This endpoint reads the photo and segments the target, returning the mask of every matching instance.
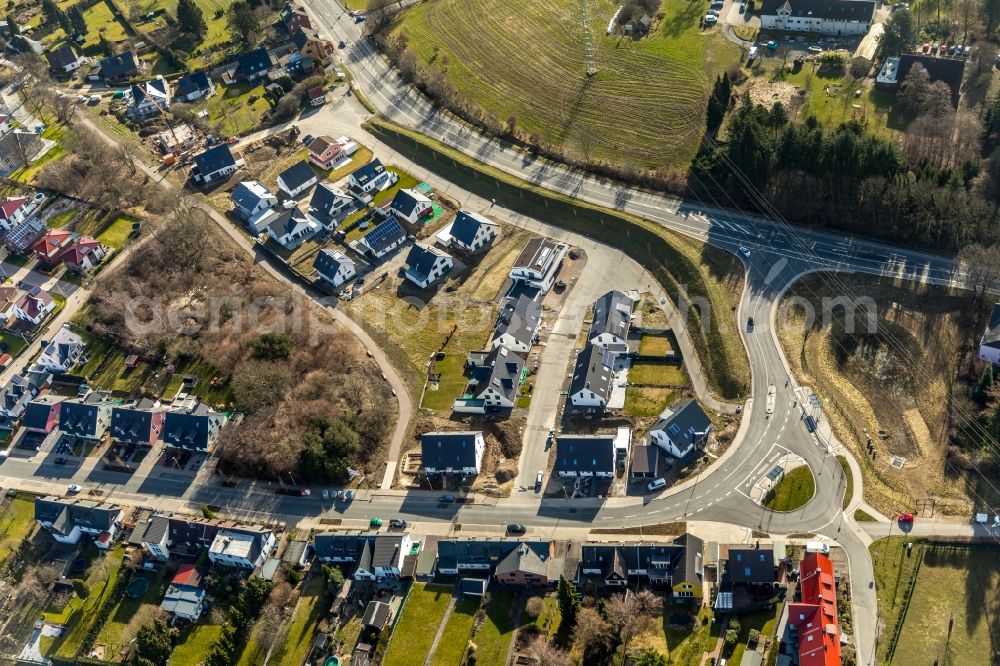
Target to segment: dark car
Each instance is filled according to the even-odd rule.
[[[67,464],[67,459],[64,457],[57,457],[54,461],[55,464],[59,465],[63,465]]]
[[[447,495],[442,495],[439,499],[440,502],[445,503],[452,503],[456,501],[455,495],[445,494]]]
[[[507,525],[506,532],[511,535],[522,535],[526,533],[526,527],[522,524],[511,523]]]
[[[748,332],[752,332],[754,329],[755,325],[753,317],[748,317],[747,324],[747,328]]]
[[[407,526],[407,521],[400,519],[390,519],[389,524],[389,529],[405,529]]]

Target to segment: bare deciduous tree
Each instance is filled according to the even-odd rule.
[[[528,653],[536,662],[542,666],[567,666],[570,662],[568,652],[561,649],[548,640],[546,636],[537,635],[529,647]]]
[[[597,610],[591,607],[584,607],[578,612],[573,634],[574,645],[585,654],[593,650],[610,646],[612,627],[601,615]]]

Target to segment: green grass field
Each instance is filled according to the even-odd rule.
[[[702,33],[697,26],[708,5],[701,0],[684,0],[662,3],[663,20],[657,21],[648,36],[639,40],[604,33],[619,3],[608,0],[592,1],[589,25],[599,73],[587,77],[578,1],[574,0],[506,0],[498,3],[485,0],[433,0],[408,10],[394,30],[408,36],[408,44],[425,66],[442,71],[462,95],[476,102],[503,122],[513,115],[524,133],[540,133],[542,140],[580,156],[647,167],[665,165],[685,168],[696,151],[704,128],[706,103],[713,79],[738,58],[738,49],[715,33]]]
[[[778,603],[773,609],[756,612],[740,616],[740,629],[737,641],[727,662],[737,665],[741,663],[742,657],[746,650],[750,630],[755,629],[759,631],[763,640],[773,634],[782,606]]]
[[[20,542],[30,534],[35,524],[34,519],[34,502],[26,499],[14,498],[3,507],[2,515],[0,515],[0,564],[4,563],[17,547]]]
[[[640,341],[638,353],[644,356],[665,356],[673,351],[672,345],[669,337],[665,335],[643,335]]]
[[[132,230],[132,225],[137,219],[132,216],[125,214],[119,214],[106,228],[97,235],[96,239],[103,244],[112,248],[118,248],[122,246],[128,238]]]
[[[644,387],[628,386],[626,392],[624,409],[625,415],[636,416],[657,416],[674,401],[676,394],[675,390],[663,387]]]
[[[50,645],[55,651],[54,656],[64,659],[74,658],[99,609],[113,589],[121,568],[124,552],[122,548],[117,548],[102,556],[111,559],[108,571],[109,576],[106,580],[99,571],[95,571],[86,576],[85,583],[91,592],[85,600],[75,596],[59,614],[45,613],[46,620],[66,626],[62,635],[54,640]]]
[[[454,666],[461,663],[480,603],[479,598],[465,598],[457,602],[449,618],[430,662],[430,666]]]
[[[329,604],[325,592],[325,583],[323,577],[317,570],[305,583],[300,597],[288,626],[288,632],[284,643],[272,656],[273,663],[290,664],[300,664],[304,662],[312,645],[312,636],[317,622],[328,609]]]
[[[452,594],[451,586],[416,583],[412,588],[406,601],[400,618],[393,632],[392,640],[386,653],[383,663],[399,666],[421,666],[429,653],[436,631],[444,615]]]
[[[687,375],[680,365],[659,364],[637,362],[632,364],[628,374],[628,383],[647,384],[659,386],[682,386],[687,384]]]
[[[764,506],[773,511],[793,511],[805,505],[815,495],[815,480],[808,466],[803,465],[788,472],[769,492],[765,499]]]
[[[188,627],[181,632],[176,645],[170,657],[170,666],[198,666],[202,664],[213,645],[222,633],[222,625],[199,624]]]
[[[106,2],[99,2],[83,11],[83,15],[87,25],[88,31],[83,45],[84,51],[97,46],[102,35],[113,44],[126,39],[127,35],[124,25],[114,17],[110,8]]]
[[[257,129],[263,116],[270,108],[270,104],[264,97],[264,86],[245,83],[226,86],[219,82],[216,86],[217,93],[206,102],[203,108],[207,109],[209,122],[219,127],[225,135],[236,135]],[[257,97],[251,102],[253,96]]]
[[[514,604],[515,600],[512,593],[508,590],[498,589],[495,585],[489,592],[490,599],[485,608],[486,614],[486,620],[476,634],[473,640],[477,646],[476,657],[476,664],[482,666],[504,666],[507,662],[507,653],[518,618],[513,616],[519,611]]]
[[[127,354],[125,350],[118,348],[110,341],[90,334],[79,328],[78,333],[87,341],[89,353],[86,362],[76,370],[81,376],[87,377],[90,384],[95,387],[115,391],[132,392],[139,388],[152,371],[150,364],[140,363],[136,368],[128,368],[125,363]]]
[[[152,577],[137,573],[133,579],[144,577],[149,578],[150,584],[145,594],[134,599],[126,595],[111,613],[107,622],[102,629],[96,642],[105,645],[111,656],[120,654],[134,637],[140,627],[151,622],[158,614],[158,608],[169,582],[162,574],[167,570],[163,568],[160,575]]]
[[[846,482],[845,494],[842,503],[842,509],[845,511],[852,497],[853,491],[853,474],[845,456],[839,454],[837,458],[844,473],[845,474]]]

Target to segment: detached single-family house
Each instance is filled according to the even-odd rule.
[[[231,79],[236,82],[253,81],[266,77],[268,72],[276,65],[271,55],[265,47],[260,47],[240,57],[238,60]]]
[[[233,156],[229,145],[221,144],[208,149],[194,158],[195,164],[191,171],[191,177],[197,183],[207,184],[224,178],[235,172],[243,165],[244,161]]]
[[[103,261],[109,252],[108,248],[91,236],[83,236],[75,239],[73,243],[60,255],[59,260],[66,265],[70,271],[80,274],[87,274]]]
[[[522,282],[545,293],[551,288],[568,247],[563,244],[541,236],[530,239],[515,261],[510,272],[511,279],[517,282]]]
[[[471,212],[459,210],[451,224],[436,235],[437,240],[447,247],[457,248],[467,253],[474,254],[488,249],[498,235],[499,225],[481,215]]]
[[[81,361],[86,349],[86,345],[81,336],[71,330],[68,324],[64,324],[44,346],[41,355],[36,359],[35,364],[46,372],[55,373],[64,373]]]
[[[615,435],[560,435],[555,442],[556,458],[554,470],[562,478],[588,477],[609,478],[614,477],[616,456]]]
[[[73,231],[61,228],[54,228],[48,230],[32,247],[33,252],[39,261],[48,264],[57,264],[60,257],[67,248],[74,242],[76,235]]]
[[[28,216],[11,228],[4,239],[4,245],[13,253],[19,255],[23,255],[29,251],[37,240],[48,230],[48,227],[36,217],[32,216]]]
[[[528,354],[537,337],[542,318],[541,305],[539,301],[540,292],[536,290],[515,288],[502,300],[498,318],[491,335],[491,347],[503,347],[522,355]]]
[[[445,252],[434,247],[415,243],[411,248],[405,262],[406,270],[404,274],[409,281],[421,288],[427,288],[448,274],[454,267],[453,258]]]
[[[231,196],[235,211],[243,220],[248,221],[262,212],[270,209],[277,205],[278,201],[277,197],[262,184],[256,181],[243,181],[238,184]]]
[[[25,407],[21,427],[28,432],[38,434],[49,434],[58,426],[61,412],[61,403],[66,397],[48,393],[30,400]]]
[[[317,255],[313,265],[319,276],[333,287],[338,288],[356,276],[356,268],[354,262],[340,251],[324,247]]]
[[[33,326],[38,326],[56,307],[56,302],[50,294],[39,287],[35,287],[26,293],[15,303],[13,312],[16,318]]]
[[[0,135],[0,175],[6,175],[32,162],[44,150],[45,146],[39,134],[31,131],[15,130]]]
[[[323,134],[312,141],[309,146],[309,161],[319,168],[326,170],[334,168],[338,163],[354,154],[358,149],[358,145],[348,137],[342,136],[335,139]]]
[[[68,74],[80,68],[86,61],[85,57],[77,53],[71,44],[66,44],[53,51],[46,52],[45,55],[49,65],[50,71],[57,74]]]
[[[64,544],[78,544],[83,534],[94,536],[94,543],[98,548],[105,549],[109,548],[125,515],[120,507],[86,500],[70,500],[50,496],[36,499],[34,507],[36,520],[42,528],[49,532],[57,542]]]
[[[124,53],[104,58],[97,63],[96,71],[90,74],[88,78],[96,78],[102,80],[109,85],[123,82],[140,75],[140,66],[132,50]]]
[[[174,94],[174,99],[181,102],[190,103],[199,100],[206,99],[212,96],[216,93],[215,87],[207,73],[203,71],[199,71],[182,76],[177,82]]]
[[[482,459],[485,448],[485,440],[481,431],[464,431],[462,432],[430,432],[421,435],[422,468],[425,473],[431,475],[446,474],[479,475]]]
[[[371,203],[374,194],[390,187],[396,183],[399,177],[395,172],[389,171],[384,167],[379,159],[374,159],[366,165],[352,172],[348,178],[348,192],[363,204]]]
[[[169,85],[162,77],[145,82],[132,84],[129,93],[128,115],[134,119],[139,119],[163,113],[170,107]]]
[[[316,235],[320,229],[320,225],[297,208],[290,208],[277,213],[268,223],[267,230],[269,237],[287,249],[293,250],[299,247],[302,243]]]
[[[611,393],[614,376],[612,355],[598,346],[588,343],[577,357],[571,382],[568,392],[568,411],[579,414],[597,414],[605,411]]]
[[[331,230],[337,227],[342,220],[354,209],[354,199],[330,184],[320,182],[314,190],[309,206],[308,214],[326,230]]]
[[[631,322],[631,314],[634,301],[627,295],[619,291],[609,291],[594,302],[593,317],[588,337],[591,344],[617,354],[628,353],[628,345],[627,340]]]
[[[979,350],[979,359],[1000,366],[1000,302],[993,307],[989,322],[980,341]]]
[[[107,432],[110,426],[112,405],[108,402],[104,402],[104,397],[100,393],[94,392],[82,399],[66,399],[61,402],[60,407],[59,429],[66,434],[77,438],[95,441],[101,440]]]
[[[364,252],[368,252],[377,259],[382,259],[403,245],[406,240],[406,232],[394,218],[390,217],[380,223],[363,237],[358,243],[359,249]]]
[[[675,458],[684,458],[699,444],[707,440],[712,428],[711,420],[697,402],[688,398],[673,408],[667,408],[649,431],[649,440]]]
[[[200,452],[207,452],[215,442],[225,422],[225,415],[215,411],[202,402],[181,411],[167,411],[163,427],[163,440],[167,446]]]
[[[133,406],[116,406],[112,407],[110,433],[113,441],[117,443],[147,446],[153,446],[159,439],[161,435],[165,418],[165,412],[162,408],[156,407],[154,402],[145,398]]]
[[[206,592],[201,585],[201,577],[195,564],[189,563],[182,563],[179,567],[165,593],[160,605],[160,609],[176,618],[191,622],[197,621],[202,614]]]
[[[318,182],[318,178],[316,174],[306,161],[300,161],[287,169],[278,175],[277,180],[278,190],[288,198],[293,198],[306,191]]]
[[[291,32],[291,40],[295,45],[302,59],[311,59],[315,63],[325,67],[328,63],[330,57],[336,52],[333,42],[322,39],[316,31],[310,27],[304,26],[299,26]]]
[[[30,204],[28,199],[24,197],[9,197],[0,203],[0,229],[8,230],[19,224],[34,210],[34,206]]]
[[[390,204],[390,213],[402,223],[415,227],[425,219],[433,215],[432,201],[420,190],[416,188],[399,189]]]
[[[263,528],[253,529],[220,529],[215,536],[209,548],[209,558],[214,564],[253,570],[262,564],[276,544],[276,538],[273,532]]]
[[[515,406],[518,392],[521,382],[525,359],[504,347],[498,347],[486,354],[471,353],[466,364],[471,366],[471,375],[464,396],[453,403],[453,410],[459,413],[483,413],[505,409],[511,409]]]

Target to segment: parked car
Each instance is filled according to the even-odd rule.
[[[372,517],[369,524],[370,528],[376,529],[381,527],[383,523],[381,519],[376,517]]]
[[[706,25],[714,25],[718,20],[717,16],[709,13],[705,15],[702,22]]]
[[[926,54],[929,50],[930,48],[930,44],[925,42],[921,47],[921,51]]]
[[[535,484],[535,489],[537,493],[542,490],[544,476],[544,472],[541,470],[539,470],[536,475]]]
[[[354,500],[356,496],[356,492],[352,490],[346,490],[343,497],[345,501],[350,502]]]
[[[950,46],[949,44],[948,50],[947,52],[949,56],[954,55],[955,55],[957,46],[955,44],[951,44]]]
[[[930,54],[932,54],[932,55],[937,53],[940,45],[938,42],[934,42],[936,43],[933,43],[930,50]]]
[[[647,485],[647,490],[650,492],[654,492],[662,489],[666,487],[667,483],[665,479],[661,477],[654,480]]]
[[[942,42],[940,45],[939,50],[939,55],[944,55],[946,52],[947,48],[947,44]]]
[[[716,9],[712,9],[708,10],[707,14],[715,17],[718,18],[720,14],[720,11]]]
[[[971,45],[965,45],[963,52],[963,57],[968,57],[971,53]]]
[[[73,494],[79,493],[82,491],[82,487],[77,484],[72,484],[68,486],[67,491],[68,493]]]
[[[522,524],[515,523],[507,524],[506,533],[512,535],[522,535],[526,533],[526,527]]]
[[[753,60],[757,57],[758,47],[755,45],[751,46],[748,52],[748,61]]]
[[[808,553],[821,553],[825,555],[828,555],[830,551],[830,546],[826,543],[818,541],[808,541],[805,546],[805,551]]]
[[[766,43],[766,47],[770,50],[777,50],[778,46],[778,42],[774,40],[771,40]]]
[[[323,500],[331,498],[330,497],[330,491],[327,489],[323,489],[321,495]]]
[[[740,254],[744,256],[745,258],[749,259],[751,255],[750,251],[746,246],[740,245],[739,250]]]
[[[407,526],[407,521],[400,519],[390,519],[389,524],[389,529],[405,529]]]
[[[819,54],[823,53],[823,48],[818,46],[811,46],[807,48],[808,53]]]
[[[303,146],[304,145],[308,147],[315,139],[315,137],[310,134],[306,134],[302,139]]]

